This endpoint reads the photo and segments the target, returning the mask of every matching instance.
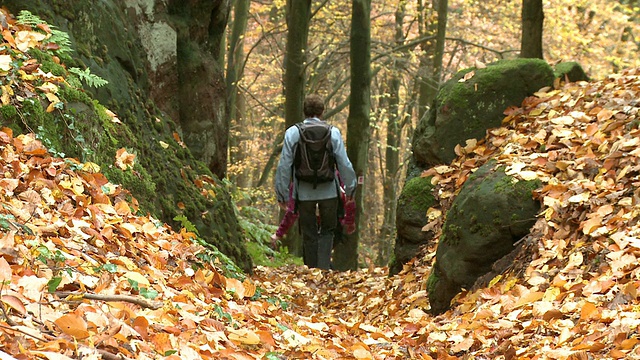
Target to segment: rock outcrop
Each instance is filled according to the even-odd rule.
[[[252,266],[229,192],[219,178],[225,174],[228,128],[225,122],[226,100],[222,69],[218,61],[228,13],[228,2],[222,0],[186,2],[120,1],[76,2],[7,0],[2,3],[14,14],[27,10],[68,35],[71,41],[69,53],[61,58],[65,66],[86,69],[110,83],[98,88],[85,87],[88,93],[68,92],[61,95],[65,106],[62,112],[46,113],[34,103],[31,117],[12,116],[12,111],[3,111],[2,123],[18,130],[32,129],[68,156],[99,164],[112,182],[123,184],[140,203],[141,209],[178,228],[183,224],[174,219],[183,214],[197,229],[202,239],[214,245],[246,271],[251,271]],[[127,173],[113,166],[115,154],[120,147],[136,154],[136,167]],[[34,51],[32,55],[39,57],[43,72],[65,72],[47,53]],[[104,109],[94,103],[94,99],[115,113],[121,123],[115,124],[104,118]],[[75,125],[71,131],[64,123]]]

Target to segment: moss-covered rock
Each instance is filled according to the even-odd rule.
[[[463,288],[470,288],[479,277],[490,271],[493,263],[513,250],[513,244],[529,233],[531,227],[535,223],[540,204],[532,198],[532,192],[540,186],[540,182],[536,180],[528,181],[518,181],[505,173],[504,168],[497,166],[495,161],[491,161],[481,167],[466,181],[447,214],[436,253],[436,262],[428,283],[431,312],[440,313],[448,309],[451,299]]]
[[[562,62],[554,65],[554,76],[561,79],[563,81],[568,80],[569,82],[586,81],[590,80],[588,76],[585,72],[581,65],[576,62]]]
[[[427,223],[426,213],[429,208],[436,204],[436,202],[432,193],[434,187],[431,183],[432,177],[422,177],[416,172],[413,177],[408,179],[399,197],[397,206],[396,219],[397,234],[393,259],[389,269],[390,275],[399,273],[402,269],[403,265],[416,256],[420,247],[428,243],[434,236],[433,232],[429,231],[422,231],[422,229]]]
[[[487,129],[500,126],[506,109],[510,106],[520,106],[524,99],[540,89],[553,84],[554,76],[553,71],[547,63],[539,59],[516,59],[498,61],[480,69],[475,68],[462,70],[442,86],[426,118],[419,123],[412,141],[414,158],[419,166],[425,167],[451,162],[455,157],[454,148],[459,144],[464,146],[467,139],[483,139]]]

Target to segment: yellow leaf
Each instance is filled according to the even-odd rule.
[[[544,109],[545,108],[539,107],[536,108],[529,112],[529,115],[533,116],[537,116],[543,113]]]
[[[37,87],[40,91],[41,90],[46,93],[57,93],[59,88],[58,87],[58,86],[50,82],[47,82],[42,85]]]
[[[534,171],[524,170],[526,171],[522,171],[518,174],[523,180],[528,181],[533,180],[538,178],[537,173]]]
[[[40,41],[44,40],[48,36],[39,32],[26,30],[22,30],[17,32],[15,36],[16,47],[22,52],[26,52],[30,48],[36,47]]]
[[[1,100],[3,105],[6,105],[10,104],[12,94],[13,96],[14,94],[13,90],[10,85],[4,85],[0,87],[2,90],[2,95],[0,99]]]
[[[135,281],[140,285],[150,286],[150,283],[148,279],[140,273],[132,271],[127,272],[123,275],[128,279]]]
[[[91,162],[86,162],[85,164],[84,162],[82,169],[87,172],[92,173],[96,173],[100,172],[100,167],[98,164]]]
[[[496,276],[490,281],[490,282],[488,286],[489,288],[493,286],[497,283],[502,279],[502,275],[500,274]]]
[[[427,210],[427,217],[429,221],[432,221],[437,219],[441,217],[442,215],[442,211],[438,209],[431,207]]]
[[[310,340],[298,333],[293,330],[289,329],[287,329],[287,330],[283,332],[282,337],[284,339],[288,342],[290,346],[295,347],[309,343],[312,340]]]
[[[20,79],[24,81],[33,81],[37,79],[37,77],[36,76],[32,74],[28,74],[24,71],[23,70],[19,70],[18,72],[20,75]]]
[[[613,113],[611,110],[607,109],[602,109],[596,116],[599,121],[602,121],[610,119],[613,115]]]
[[[169,144],[163,141],[159,141],[160,146],[165,149],[167,149],[169,146]]]
[[[228,339],[232,341],[244,344],[251,345],[256,345],[260,343],[260,337],[254,332],[250,330],[246,329],[240,329],[236,330],[232,329],[229,329]]]
[[[560,294],[560,289],[556,287],[549,287],[545,292],[542,300],[544,301],[551,302],[555,300]]]
[[[585,221],[581,224],[582,228],[582,232],[586,235],[588,235],[592,233],[602,225],[602,218],[599,216],[594,216],[594,217]]]
[[[516,308],[525,305],[535,302],[543,298],[544,294],[544,292],[537,292],[533,291],[526,294],[525,294],[519,298],[514,307]]]

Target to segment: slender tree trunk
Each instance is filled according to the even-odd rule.
[[[285,124],[287,128],[302,120],[303,116],[302,106],[304,97],[305,79],[306,52],[311,9],[311,0],[287,0],[287,17],[288,29],[285,60],[285,72],[284,76],[285,94]],[[302,256],[302,242],[301,237],[297,231],[290,231],[288,235],[283,239],[283,245],[289,248],[289,253],[298,256]]]
[[[520,58],[538,58],[543,59],[542,39],[544,16],[542,0],[522,0],[522,28],[521,49]]]
[[[420,67],[421,79],[418,106],[418,120],[422,119],[425,115],[436,95],[439,87],[442,68],[442,60],[444,49],[444,43],[446,32],[447,10],[448,0],[433,0],[430,8],[423,3],[424,0],[418,0],[420,8],[419,17],[421,36],[435,36],[436,40],[423,43],[422,47],[425,53],[420,61]],[[438,19],[434,22],[427,22],[435,17],[429,14],[435,12]]]
[[[396,177],[399,167],[400,126],[401,121],[399,112],[400,88],[399,68],[396,61],[393,72],[388,80],[389,96],[388,102],[389,114],[389,120],[387,124],[386,135],[385,166],[383,186],[383,198],[384,214],[381,232],[378,238],[378,252],[376,262],[379,265],[388,264],[392,248],[394,235],[396,207],[397,184]],[[395,14],[395,24],[396,28],[395,35],[396,46],[402,45],[405,39],[403,28],[406,3],[400,2]]]
[[[446,38],[446,34],[448,11],[448,0],[434,0],[434,7],[436,8],[438,17],[437,24],[436,43],[433,64],[433,78],[436,83],[438,88],[441,80],[442,69],[443,65],[444,47]]]
[[[353,164],[356,173],[359,177],[364,175],[366,171],[370,133],[369,121],[371,74],[370,64],[371,60],[371,35],[370,22],[371,0],[352,0],[352,20],[350,38],[350,51],[351,85],[350,107],[347,122],[347,153]],[[337,270],[355,270],[358,266],[358,247],[361,225],[359,220],[362,219],[364,190],[363,181],[359,180],[356,192],[356,229],[355,233],[346,237],[345,241],[337,246],[334,256],[334,264]]]
[[[236,183],[239,187],[248,187],[248,176],[249,166],[243,163],[247,155],[242,147],[248,137],[246,131],[246,120],[244,110],[244,100],[238,90],[237,82],[243,77],[243,70],[242,68],[244,36],[246,30],[247,24],[250,0],[236,0],[234,6],[234,17],[231,34],[229,41],[229,47],[227,59],[226,79],[227,99],[227,123],[230,129],[229,150],[229,159],[231,164],[240,166],[244,169],[241,173],[234,176],[231,180]]]

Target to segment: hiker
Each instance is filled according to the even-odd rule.
[[[336,167],[344,183],[346,201],[352,203],[356,185],[355,172],[349,159],[339,130],[320,119],[324,112],[324,103],[321,97],[314,94],[306,97],[303,105],[304,121],[288,128],[285,133],[283,146],[275,178],[276,197],[280,207],[286,211],[290,198],[289,185],[293,185],[292,196],[295,198],[303,240],[303,258],[305,265],[311,268],[330,269],[334,234],[338,221],[339,197],[339,181],[335,174]],[[322,160],[323,167],[314,171],[314,177],[309,174],[310,158],[316,157],[297,149],[304,147],[313,148],[308,140],[301,143],[301,132],[305,134],[303,140],[312,135],[319,135],[323,127],[327,132],[327,154]]]
[[[353,199],[347,200],[343,182],[340,180],[340,200],[337,213],[338,223],[334,235],[334,244],[339,241],[338,237],[342,238],[342,233],[351,234],[355,231],[355,202]],[[277,250],[279,242],[293,225],[298,218],[298,212],[296,208],[296,202],[293,193],[293,183],[291,183],[289,189],[289,199],[285,213],[277,230],[271,237],[271,248]],[[340,179],[337,170],[335,175]]]

